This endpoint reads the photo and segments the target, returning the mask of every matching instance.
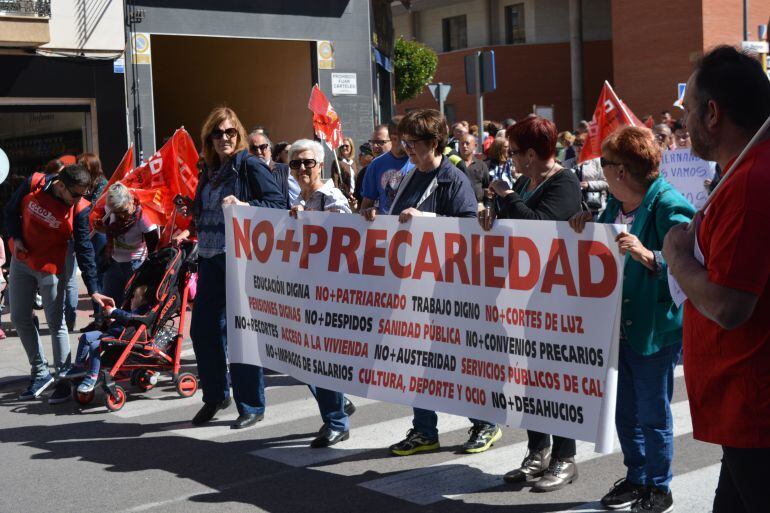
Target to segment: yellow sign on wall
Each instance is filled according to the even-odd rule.
[[[151,56],[150,33],[134,33],[132,39],[132,51],[134,62],[137,64],[151,64]]]
[[[334,50],[331,41],[323,40],[317,42],[317,51],[318,69],[335,69]]]

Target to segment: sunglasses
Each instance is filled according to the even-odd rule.
[[[302,166],[306,169],[313,169],[319,163],[314,159],[298,159],[289,161],[289,168],[297,170]]]
[[[212,130],[211,135],[211,139],[222,139],[225,135],[229,139],[235,138],[238,134],[237,129],[233,128],[229,128],[225,130],[217,129]]]
[[[401,144],[404,148],[409,149],[414,149],[416,142],[421,141],[427,141],[433,139],[431,138],[421,138],[412,140],[408,139],[403,139],[402,137],[401,142]]]
[[[614,166],[619,166],[623,164],[621,163],[610,161],[608,160],[603,157],[600,158],[600,163],[601,167]]]
[[[263,153],[267,151],[270,147],[269,144],[263,144],[259,145],[251,145],[249,149],[253,152],[257,152],[258,151]]]
[[[346,144],[342,144],[340,147],[340,148],[345,149],[349,149],[350,147],[350,145]]]

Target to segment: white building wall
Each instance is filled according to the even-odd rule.
[[[123,0],[97,0],[85,2],[70,0],[53,0],[51,4],[51,16],[49,25],[51,39],[49,43],[41,47],[41,50],[92,53],[120,53],[125,49],[124,34]]]

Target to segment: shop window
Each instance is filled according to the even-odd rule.
[[[506,44],[522,44],[526,43],[525,19],[525,7],[524,3],[520,3],[516,4],[505,6],[505,24]]]
[[[442,21],[443,50],[444,52],[467,48],[468,47],[467,38],[467,19],[466,15],[461,15],[448,18],[444,18]]]

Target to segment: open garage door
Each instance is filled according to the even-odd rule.
[[[156,147],[160,147],[176,128],[183,125],[194,138],[196,145],[200,146],[200,130],[206,116],[214,106],[225,104],[235,110],[247,130],[258,124],[267,128],[273,142],[284,140],[291,141],[304,137],[312,137],[312,117],[307,105],[313,74],[312,54],[315,50],[315,42],[299,41],[158,35],[151,37],[154,110]]]

